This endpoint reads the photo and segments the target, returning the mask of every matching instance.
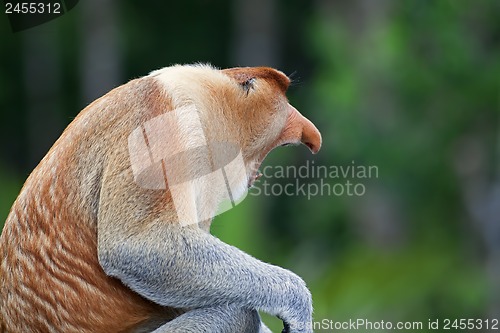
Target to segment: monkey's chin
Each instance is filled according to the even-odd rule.
[[[248,180],[248,188],[251,188],[254,184],[262,175],[262,173],[258,170],[254,172],[250,175],[250,176]]]

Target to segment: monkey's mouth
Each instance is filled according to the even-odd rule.
[[[299,143],[295,142],[286,142],[282,143],[280,142],[276,142],[271,145],[271,146],[267,148],[261,156],[254,162],[252,167],[251,168],[250,175],[248,178],[248,188],[251,188],[257,180],[259,180],[263,175],[261,171],[259,169],[263,161],[267,156],[270,152],[276,148],[281,147],[293,145],[297,145]]]
[[[299,113],[294,107],[288,104],[288,116],[284,126],[278,137],[266,148],[262,152],[250,166],[250,170],[248,180],[248,185],[249,189],[263,174],[258,170],[266,156],[274,149],[281,146],[296,145],[301,143],[307,146],[311,151],[314,154],[318,152],[321,146],[321,135],[317,128],[306,118]]]

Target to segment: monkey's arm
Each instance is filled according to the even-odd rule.
[[[164,306],[183,308],[197,308],[233,304],[246,309],[257,309],[279,317],[292,328],[290,332],[312,332],[311,327],[312,306],[311,295],[302,279],[288,270],[262,262],[236,248],[225,243],[194,225],[183,226],[169,219],[168,215],[162,210],[159,192],[164,196],[166,192],[141,190],[126,180],[126,172],[122,172],[103,181],[98,217],[98,252],[100,264],[108,275],[116,277],[132,289],[144,297]]]
[[[99,259],[106,273],[118,278],[131,288],[143,296],[161,305],[182,308],[195,308],[227,304],[236,304],[244,308],[257,309],[278,316],[293,327],[309,324],[312,310],[310,294],[304,283],[299,277],[287,270],[261,262],[236,248],[226,244],[202,230],[188,226],[184,227],[169,225],[164,221],[154,221],[147,229],[140,233],[123,238],[119,232],[99,236]]]

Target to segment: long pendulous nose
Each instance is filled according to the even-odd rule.
[[[314,155],[320,150],[322,142],[321,134],[314,124],[300,113],[296,108],[289,104],[289,115],[283,132],[281,138],[282,142],[296,143],[301,142],[309,148]]]

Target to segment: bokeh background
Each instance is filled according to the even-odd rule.
[[[54,21],[14,34],[4,13],[0,19],[0,227],[28,174],[34,168],[66,126],[83,107],[112,88],[158,68],[177,63],[209,62],[218,67],[265,65],[277,67],[295,79],[289,93],[291,103],[316,124],[324,136],[321,153],[312,157],[304,146],[274,150],[264,165],[277,166],[313,164],[331,167],[377,166],[379,175],[370,179],[330,178],[321,180],[331,185],[348,181],[364,184],[364,195],[315,195],[308,199],[303,195],[249,195],[238,207],[217,217],[212,228],[218,237],[265,261],[291,269],[304,278],[312,290],[317,320],[421,321],[463,318],[500,319],[500,1],[404,0],[311,1],[291,0],[235,0],[145,1],[81,0],[75,8]],[[277,332],[282,328],[280,321],[267,315],[264,320]],[[267,177],[265,182],[283,184],[297,181],[289,178]],[[304,184],[319,184],[320,178],[299,179]]]

